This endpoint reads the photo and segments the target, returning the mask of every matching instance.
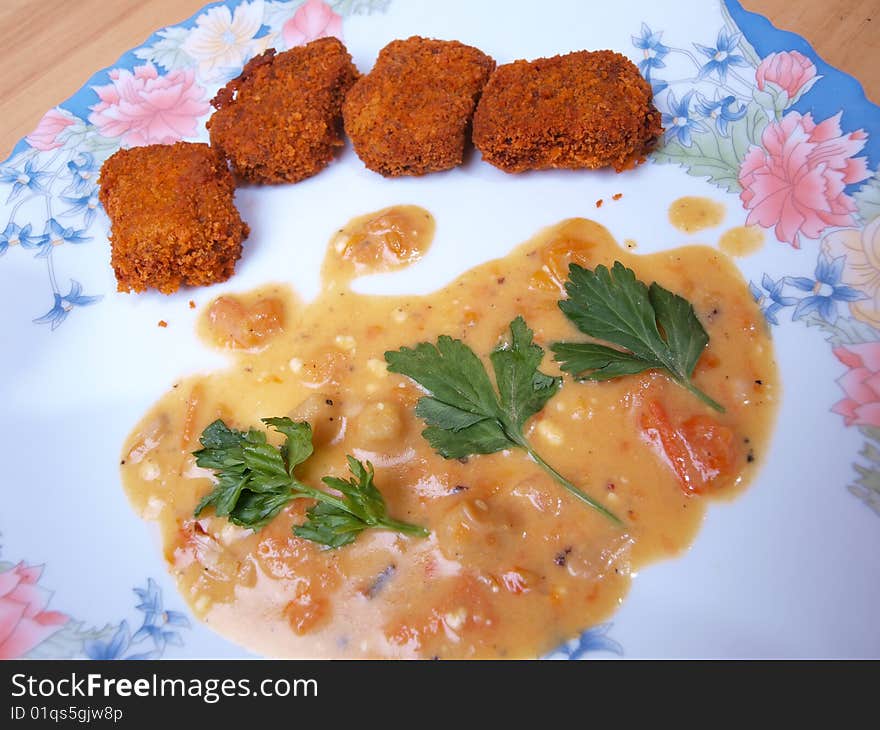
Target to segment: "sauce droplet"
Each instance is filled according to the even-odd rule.
[[[269,340],[283,331],[285,323],[284,301],[277,296],[259,294],[255,295],[239,295],[227,294],[217,298],[202,312],[199,328],[201,336],[210,344],[220,348],[247,350],[266,345]]]
[[[720,225],[725,215],[724,205],[705,197],[687,196],[675,200],[669,207],[668,215],[670,223],[677,229],[687,233],[692,233]]]
[[[418,206],[410,205],[400,205],[387,208],[354,218],[336,233],[331,241],[324,267],[325,278],[344,278],[401,269],[423,258],[432,243],[436,225],[430,212]]]
[[[720,237],[719,247],[722,251],[730,256],[737,257],[747,256],[756,252],[763,246],[765,239],[763,230],[757,226],[738,226],[727,231]]]

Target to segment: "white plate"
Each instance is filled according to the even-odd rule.
[[[484,260],[504,254],[542,227],[573,215],[593,218],[646,252],[694,242],[715,245],[721,231],[749,220],[768,228],[765,247],[738,263],[771,319],[785,391],[770,452],[753,486],[736,502],[712,506],[698,538],[686,556],[644,569],[612,623],[596,627],[557,655],[653,657],[880,656],[876,611],[880,598],[880,187],[875,170],[880,159],[880,111],[865,100],[857,83],[823,63],[800,37],[778,31],[734,2],[608,3],[334,2],[239,2],[229,0],[153,37],[48,115],[0,168],[5,232],[0,237],[0,338],[0,454],[2,491],[0,577],[0,656],[244,656],[244,652],[190,617],[166,570],[154,530],[134,515],[121,488],[117,461],[123,439],[137,420],[179,375],[223,365],[224,359],[196,340],[190,299],[201,305],[223,292],[246,290],[267,281],[287,280],[306,298],[316,295],[320,260],[332,231],[355,215],[393,204],[414,203],[431,210],[438,223],[435,244],[424,261],[406,271],[361,281],[358,289],[384,293],[429,291]],[[102,160],[117,147],[177,137],[205,139],[206,100],[254,53],[340,31],[359,68],[366,71],[387,41],[415,34],[460,39],[504,62],[588,48],[611,48],[626,54],[652,76],[668,139],[652,161],[631,172],[546,172],[507,176],[472,155],[462,168],[421,178],[386,180],[364,169],[349,146],[326,171],[298,185],[239,189],[235,201],[253,229],[234,277],[225,284],[166,296],[117,294],[109,261],[108,220],[95,201],[95,178]],[[668,223],[667,207],[683,194],[713,197],[727,208],[723,227],[687,237]],[[155,117],[158,89],[179,93],[172,120]],[[748,210],[774,184],[783,192]]]

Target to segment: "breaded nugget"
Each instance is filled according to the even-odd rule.
[[[119,150],[104,162],[99,177],[99,197],[111,222],[111,262],[115,272],[119,291],[143,291],[152,287],[168,295],[183,285],[206,285],[225,280],[231,276],[249,230],[233,204],[234,181],[225,161],[206,144],[179,142],[173,145],[154,145]]]
[[[494,60],[479,50],[455,41],[432,40],[415,36],[404,40],[395,40],[382,49],[373,70],[354,85],[346,97],[343,109],[346,132],[352,140],[355,151],[367,167],[385,176],[418,175],[452,168],[461,164],[475,105],[486,82],[495,66]]]
[[[315,174],[327,166],[344,143],[341,108],[345,94],[359,76],[344,45],[336,38],[329,37],[277,54],[273,48],[250,60],[238,77],[219,90],[211,104],[217,109],[207,123],[211,142],[229,161],[236,176],[242,180],[258,183],[298,182]]]
[[[619,172],[641,162],[662,132],[661,116],[653,104],[651,86],[642,77],[634,64],[621,54],[607,51],[582,51],[531,61],[518,61],[498,67],[486,86],[474,116],[473,141],[487,162],[507,172],[554,168],[598,168],[611,165]]]

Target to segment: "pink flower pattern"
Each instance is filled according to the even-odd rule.
[[[816,68],[812,61],[797,51],[784,51],[771,54],[764,58],[756,70],[756,82],[759,90],[764,91],[768,83],[774,84],[779,88],[785,91],[791,100],[798,98],[817,80],[817,73]]]
[[[778,240],[799,249],[802,237],[816,240],[828,226],[854,226],[855,203],[845,191],[847,185],[865,180],[869,175],[865,157],[854,157],[864,146],[867,135],[861,130],[844,135],[840,127],[840,113],[817,124],[809,113],[804,115],[792,110],[779,122],[768,124],[762,135],[762,147],[752,146],[746,154],[739,171],[739,182],[742,187],[741,199],[748,212],[747,225],[760,225],[766,228],[774,227]]]
[[[11,659],[24,656],[68,622],[68,617],[62,613],[45,610],[51,593],[37,585],[42,571],[42,566],[26,566],[23,562],[19,564],[0,573],[0,659]]]
[[[108,137],[119,137],[123,146],[136,146],[150,144],[169,144],[195,134],[200,117],[208,113],[210,108],[205,98],[205,90],[194,81],[193,69],[177,70],[161,76],[152,62],[129,70],[116,68],[110,72],[111,84],[93,87],[100,99],[99,103],[91,107],[90,122],[96,125],[101,134]]]
[[[843,416],[846,426],[861,425],[880,427],[880,341],[835,347],[833,351],[838,360],[850,369],[836,381],[844,391],[846,397],[833,406],[832,411]]]
[[[307,0],[283,26],[282,31],[282,36],[288,47],[292,47],[305,44],[318,38],[330,36],[342,39],[342,17],[333,11],[328,4],[320,0]]]
[[[59,148],[64,144],[58,138],[59,134],[65,129],[77,121],[76,116],[56,106],[45,114],[36,127],[26,138],[28,144],[41,151],[48,151]]]

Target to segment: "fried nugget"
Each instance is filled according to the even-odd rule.
[[[393,41],[382,49],[373,70],[357,82],[348,93],[343,107],[345,130],[351,139],[356,153],[368,168],[388,177],[422,174],[449,169],[461,164],[476,102],[495,65],[494,60],[477,49],[455,41],[432,40],[415,36],[404,40]]]
[[[99,198],[111,222],[111,263],[115,272],[119,290],[140,292],[152,287],[168,295],[183,285],[206,285],[225,280],[231,276],[249,230],[233,204],[234,180],[225,161],[206,144],[179,142],[173,145],[154,145],[119,150],[104,162],[99,175]]]
[[[327,37],[279,54],[272,48],[249,61],[238,77],[219,90],[211,104],[217,109],[207,123],[211,143],[228,159],[236,176],[242,180],[258,183],[298,182],[315,174],[327,166],[344,143],[341,107],[345,95],[359,75],[345,46],[336,38]]]
[[[596,168],[611,166],[619,172],[642,162],[662,132],[661,116],[653,104],[651,87],[631,61],[621,54],[605,50],[596,52],[582,51],[531,61],[520,60],[498,67],[485,87],[474,117],[473,140],[487,162],[507,172],[554,168]]]

